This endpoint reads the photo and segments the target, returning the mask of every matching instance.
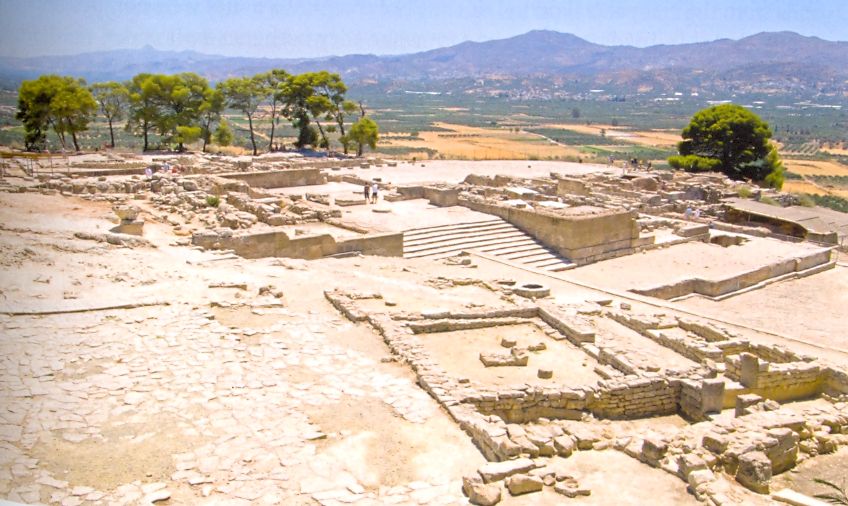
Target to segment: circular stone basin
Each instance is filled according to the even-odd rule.
[[[550,295],[550,288],[540,284],[532,283],[524,283],[513,288],[513,292],[518,295],[528,298],[540,298]]]

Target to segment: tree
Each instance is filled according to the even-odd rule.
[[[59,76],[43,76],[36,80],[30,81],[23,81],[19,89],[18,100],[18,110],[15,117],[22,122],[25,132],[25,148],[30,151],[40,151],[46,147],[46,134],[49,127],[50,103],[54,93],[53,85],[49,81]]]
[[[295,145],[299,150],[308,145],[314,145],[316,137],[315,132],[311,125],[310,114],[320,107],[313,101],[310,105],[310,99],[314,94],[310,72],[298,75],[290,76],[285,85],[285,94],[284,115],[292,121],[292,126],[298,130],[298,138]]]
[[[33,81],[24,81],[19,91],[18,111],[15,116],[23,122],[25,130],[25,144],[28,150],[39,150],[46,147],[46,132],[51,126],[59,138],[63,148],[67,147],[65,134],[71,134],[75,150],[80,151],[77,133],[85,131],[95,114],[98,105],[85,85],[85,81],[69,77],[63,77],[55,75],[44,75]]]
[[[234,137],[232,131],[229,126],[227,121],[222,119],[219,124],[214,134],[214,139],[215,143],[219,146],[229,146],[232,142]]]
[[[757,181],[764,181],[772,173],[771,181],[775,185],[780,178],[777,173],[783,172],[778,154],[769,143],[772,133],[766,123],[753,113],[742,107],[734,104],[723,104],[699,111],[693,117],[689,124],[682,132],[683,141],[678,144],[679,155],[670,157],[669,164],[676,168],[682,168],[690,171],[717,170],[736,180],[748,178]]]
[[[134,76],[128,85],[129,95],[129,110],[128,119],[125,129],[137,135],[143,135],[143,151],[149,151],[149,135],[153,130],[159,114],[157,99],[161,94],[159,84],[152,74],[141,73]]]
[[[364,145],[368,145],[371,149],[375,149],[378,138],[378,126],[374,121],[367,117],[361,117],[358,121],[351,126],[349,137],[351,141],[357,143],[357,156],[362,156]]]
[[[581,112],[579,108],[575,107],[571,109],[571,118],[575,119],[579,119],[581,116]]]
[[[270,152],[273,148],[276,124],[279,118],[279,109],[286,101],[287,88],[286,84],[291,76],[285,70],[279,69],[274,69],[266,73],[260,74],[254,77],[263,84],[270,100],[270,121],[271,125],[268,149]]]
[[[112,81],[112,82],[95,83],[91,87],[91,91],[95,99],[99,104],[101,112],[107,120],[109,126],[110,140],[110,147],[115,148],[115,142],[113,128],[113,123],[122,119],[129,101],[129,92],[124,84]]]
[[[199,109],[201,120],[201,125],[202,151],[206,153],[207,144],[210,142],[212,134],[212,124],[217,121],[222,124],[221,115],[226,104],[226,99],[220,87],[207,89]],[[229,136],[232,137],[231,131]]]
[[[338,129],[344,153],[348,153],[350,143],[345,130],[345,115],[354,113],[357,109],[357,105],[353,102],[344,98],[347,88],[337,73],[330,73],[326,71],[321,71],[312,74],[312,83],[315,93],[319,100],[312,100],[319,106],[316,110],[323,113],[327,118],[335,121]]]
[[[156,123],[159,133],[169,142],[176,143],[178,151],[184,151],[184,145],[199,139],[202,133],[200,122],[201,107],[209,89],[208,80],[193,73],[188,72],[174,75],[154,75],[153,79],[158,82],[158,93],[154,98],[159,107]]]
[[[226,97],[229,105],[242,112],[247,116],[248,120],[250,138],[253,150],[253,155],[257,156],[257,150],[253,125],[253,119],[260,104],[266,95],[266,89],[262,84],[261,79],[240,77],[227,79],[221,83],[221,89]]]

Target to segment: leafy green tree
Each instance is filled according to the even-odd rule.
[[[772,133],[766,123],[753,113],[742,107],[734,104],[723,104],[702,110],[695,114],[689,124],[682,132],[683,141],[678,144],[679,155],[670,157],[668,162],[674,167],[692,171],[711,170],[719,170],[734,179],[750,179],[763,182],[772,172],[782,172],[782,165],[776,152],[769,143]],[[775,184],[779,178],[776,174],[771,180]]]
[[[159,82],[159,93],[156,99],[159,103],[159,114],[157,120],[157,128],[160,134],[170,142],[176,143],[178,151],[183,151],[185,144],[193,142],[200,138],[202,131],[200,123],[201,106],[209,89],[207,80],[193,73],[183,73],[172,75],[155,75],[154,79]]]
[[[219,146],[229,146],[233,142],[234,136],[232,131],[229,126],[228,122],[226,120],[222,119],[219,123],[218,127],[214,134],[214,142]]]
[[[214,88],[209,88],[205,91],[203,100],[199,108],[201,120],[201,125],[202,151],[206,153],[207,144],[210,142],[212,134],[212,125],[216,122],[222,123],[221,116],[226,104],[226,99],[220,87]]]
[[[368,145],[371,149],[375,149],[379,136],[379,132],[378,125],[374,121],[367,117],[362,117],[355,123],[351,127],[349,135],[351,141],[357,144],[357,156],[361,156],[363,152],[363,146]]]
[[[32,81],[24,81],[20,86],[17,117],[25,126],[25,144],[28,150],[38,150],[46,148],[46,133],[49,127],[53,128],[65,149],[66,143],[65,133],[71,135],[75,150],[80,151],[77,133],[85,131],[95,114],[98,105],[85,85],[85,81],[69,77],[63,77],[55,75],[46,75]]]
[[[273,69],[271,71],[256,75],[255,79],[259,80],[265,87],[270,103],[270,116],[271,130],[270,128],[268,151],[273,149],[276,125],[279,120],[279,115],[281,107],[286,101],[287,86],[286,85],[290,77],[289,73],[281,69]]]
[[[315,95],[312,99],[314,116],[318,125],[318,116],[322,115],[328,119],[335,121],[345,155],[348,153],[350,142],[345,130],[345,116],[354,113],[357,109],[357,105],[353,102],[344,98],[348,89],[338,74],[325,71],[310,74]]]
[[[159,116],[159,98],[161,94],[159,82],[152,74],[142,73],[134,76],[128,85],[129,97],[129,112],[126,130],[143,137],[143,151],[149,151],[149,136],[153,132]]]
[[[228,104],[234,108],[239,110],[247,116],[248,120],[250,138],[253,150],[253,155],[257,156],[257,149],[254,132],[253,121],[259,106],[266,95],[267,91],[260,79],[252,78],[238,77],[227,79],[221,83],[221,89],[227,98]]]
[[[581,112],[579,108],[575,107],[571,109],[571,118],[575,119],[579,119],[581,116]]]
[[[316,138],[315,132],[311,125],[311,114],[321,107],[314,100],[310,101],[314,94],[311,73],[290,76],[285,85],[285,95],[284,114],[291,122],[293,127],[298,130],[298,138],[294,145],[299,149],[309,145],[314,145]]]
[[[54,94],[55,85],[50,82],[59,76],[41,76],[37,80],[23,81],[19,89],[18,100],[18,110],[15,117],[22,122],[25,132],[25,146],[28,151],[42,151],[46,146],[46,134],[49,128],[50,103]]]
[[[100,108],[101,112],[107,120],[109,126],[110,138],[110,147],[115,148],[115,141],[113,127],[113,122],[122,120],[129,101],[129,92],[127,88],[124,84],[112,81],[112,82],[95,83],[91,87],[91,91]]]

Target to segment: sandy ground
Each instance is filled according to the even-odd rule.
[[[574,385],[595,384],[600,378],[593,370],[598,362],[567,341],[558,341],[549,337],[532,323],[512,326],[423,334],[418,337],[428,351],[449,374],[457,378],[466,378],[484,385],[506,385],[523,384],[548,385],[566,383]],[[500,344],[502,338],[516,339],[519,347],[544,343],[546,350],[529,352],[528,366],[485,367],[479,359],[480,353],[508,353]],[[539,369],[553,370],[553,378],[542,380],[536,376]]]
[[[107,205],[28,194],[1,194],[3,291],[0,306],[3,311],[69,310],[168,300],[167,305],[44,316],[2,316],[0,443],[0,496],[23,502],[70,502],[76,486],[92,504],[134,503],[165,488],[176,505],[215,500],[235,504],[311,503],[314,493],[378,497],[390,491],[403,501],[451,503],[463,502],[458,479],[485,461],[470,441],[416,384],[410,370],[397,364],[380,362],[389,352],[370,328],[345,322],[323,298],[323,288],[338,285],[354,290],[364,279],[374,283],[396,274],[394,267],[355,260],[321,262],[321,280],[301,262],[227,260],[207,262],[216,256],[170,244],[164,230],[158,248],[127,249],[73,238],[73,231],[104,231],[111,227]],[[284,290],[284,300],[256,296],[258,288],[269,284]],[[220,283],[246,283],[249,289],[208,287]],[[213,310],[212,302],[240,308]],[[155,225],[148,236],[157,237]]]
[[[393,139],[380,142],[381,146],[399,146],[409,148],[425,148],[434,149],[444,156],[452,158],[479,160],[496,160],[548,159],[558,157],[579,157],[581,153],[578,147],[562,145],[535,134],[524,132],[512,132],[506,129],[483,128],[437,122],[432,125],[445,130],[435,131],[421,131],[416,140]],[[420,159],[427,158],[426,151],[403,156],[408,159],[415,155]]]
[[[568,175],[574,175],[601,172],[611,172],[615,170],[603,165],[553,161],[499,160],[469,162],[458,160],[432,160],[413,164],[409,162],[400,163],[395,167],[372,167],[368,169],[355,168],[349,170],[363,178],[381,177],[383,182],[389,182],[396,185],[428,182],[435,183],[441,182],[452,184],[462,182],[468,174],[472,174],[492,176],[502,174],[524,177],[548,176],[552,172]]]
[[[470,440],[417,384],[409,368],[390,360],[388,348],[369,326],[347,322],[324,298],[324,289],[383,293],[396,307],[377,300],[362,303],[403,312],[444,306],[505,305],[510,301],[479,285],[446,287],[445,279],[509,280],[546,284],[555,302],[577,304],[604,298],[630,302],[640,312],[691,310],[750,325],[754,324],[822,342],[843,330],[846,277],[844,267],[796,281],[781,283],[710,306],[693,299],[673,304],[614,294],[630,287],[616,274],[596,290],[575,285],[567,277],[584,269],[549,276],[472,256],[472,266],[452,266],[440,261],[368,257],[306,261],[287,259],[221,259],[220,255],[177,245],[169,227],[148,221],[144,236],[157,246],[129,248],[75,238],[73,232],[103,232],[115,225],[109,205],[73,198],[1,193],[0,198],[0,387],[0,497],[27,503],[137,504],[166,491],[172,504],[314,504],[318,497],[360,503],[464,504],[459,479],[485,462]],[[581,452],[562,462],[593,490],[592,496],[577,501],[589,504],[686,504],[694,501],[678,478],[611,451]],[[573,381],[587,356],[549,345],[556,380]],[[507,499],[504,504],[558,504],[563,498],[548,493]],[[433,162],[434,173],[464,178],[461,162]],[[778,343],[807,352],[804,344],[746,330],[762,342]],[[533,162],[535,170],[587,169],[574,164]],[[473,170],[503,171],[511,162],[474,164]],[[681,357],[661,355],[644,345],[645,356],[672,363]],[[257,294],[266,285],[283,292],[283,298]],[[60,314],[13,315],[9,312],[80,311]],[[412,220],[418,210],[413,206],[396,221]],[[121,304],[151,304],[129,309],[102,309]],[[792,306],[796,317],[774,319]],[[679,419],[660,422],[674,427]]]

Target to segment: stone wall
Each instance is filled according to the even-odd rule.
[[[337,254],[358,251],[366,255],[389,256],[402,256],[403,240],[403,233],[377,234],[337,241],[330,234],[291,238],[284,231],[271,231],[271,232],[225,235],[196,233],[191,240],[193,244],[209,249],[228,249],[245,258],[283,257],[309,259],[314,259]]]
[[[223,174],[219,174],[220,177],[242,181],[255,188],[279,188],[301,186],[319,185],[326,183],[326,178],[321,172],[320,168],[300,168],[298,169],[287,169],[270,171],[252,172],[242,172]]]
[[[615,251],[632,249],[639,244],[639,227],[634,213],[622,210],[612,210],[589,214],[571,215],[558,214],[550,211],[520,209],[512,206],[500,205],[470,198],[459,198],[459,204],[473,210],[497,216],[509,222],[575,263],[588,263]]]
[[[761,359],[755,355],[748,352],[728,357],[725,362],[726,366],[725,375],[729,378],[741,383],[747,393],[752,393],[781,402],[808,398],[821,393],[827,376],[817,362],[772,363]]]

